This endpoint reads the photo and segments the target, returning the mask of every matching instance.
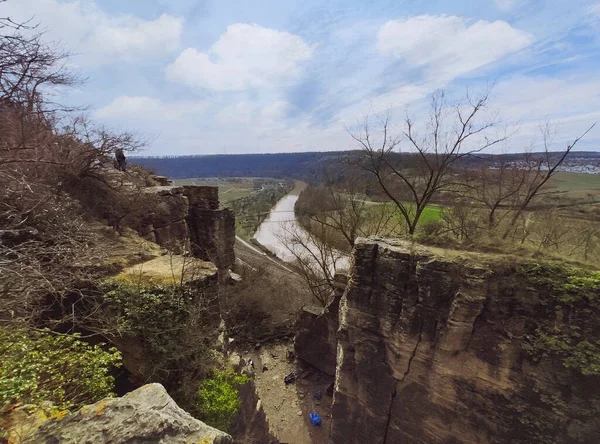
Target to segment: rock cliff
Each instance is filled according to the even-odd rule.
[[[598,359],[589,351],[600,337],[597,320],[600,316],[597,305],[585,300],[566,303],[550,289],[542,291],[516,272],[514,266],[495,258],[458,259],[391,240],[360,240],[355,247],[349,282],[340,301],[331,437],[332,443],[600,443],[600,376],[577,368],[577,360]],[[544,331],[566,331],[570,328],[577,339],[586,336],[584,351],[569,363],[543,346],[534,357],[532,338]],[[320,327],[328,335],[329,329]]]
[[[71,444],[94,443],[167,443],[171,444],[186,443],[226,444],[234,443],[230,436],[194,418],[179,407],[160,384],[148,384],[120,398],[108,398],[91,405],[85,406],[78,411],[63,418],[50,420],[24,439],[23,443],[50,443]]]
[[[335,277],[334,288],[330,302],[324,310],[314,307],[304,307],[296,324],[297,332],[295,336],[294,345],[296,356],[329,376],[335,376],[336,367],[337,333],[339,326],[339,309],[340,301],[347,283],[347,278],[345,274],[337,273]]]
[[[205,186],[184,186],[182,187],[156,187],[147,189],[149,193],[157,193],[158,203],[154,208],[135,221],[133,228],[150,240],[173,251],[180,252],[184,246],[190,248],[192,255],[200,259],[213,262],[221,270],[229,268],[235,263],[234,245],[235,241],[235,217],[229,209],[219,209],[218,187]]]

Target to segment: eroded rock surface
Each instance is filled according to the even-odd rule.
[[[325,309],[319,309],[315,307],[304,307],[297,322],[297,332],[295,336],[294,347],[296,356],[319,370],[331,376],[335,376],[336,364],[337,332],[339,325],[339,304],[347,283],[347,275],[338,272],[335,276],[335,288],[332,292],[331,301]]]
[[[34,435],[27,438],[24,442],[29,443],[84,444],[121,443],[140,444],[145,443],[168,444],[186,443],[227,444],[234,443],[230,436],[194,418],[179,407],[160,384],[148,384],[120,398],[108,398],[89,406],[85,406],[77,412],[66,416],[59,420],[52,420],[40,427]]]
[[[567,322],[567,313],[548,298],[488,264],[444,258],[427,251],[417,251],[409,245],[387,240],[360,240],[355,247],[354,262],[348,285],[340,303],[335,389],[332,416],[332,442],[336,444],[367,443],[600,443],[600,376],[586,376],[566,367],[555,357],[547,356],[535,363],[524,350],[525,337],[534,333],[540,325]],[[597,315],[589,307],[577,306],[568,314],[579,327]]]
[[[132,227],[148,239],[175,252],[181,252],[184,246],[189,247],[193,256],[200,259],[213,262],[221,271],[230,268],[235,262],[234,244],[235,240],[235,218],[232,212],[228,209],[219,208],[218,188],[207,186],[185,186],[181,187],[159,187],[149,188],[148,192],[157,194],[158,202],[152,210],[132,222]]]

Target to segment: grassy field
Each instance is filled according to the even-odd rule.
[[[425,207],[420,219],[419,224],[420,225],[438,221],[442,219],[443,213],[443,208],[437,205],[429,205]],[[376,205],[385,205],[388,207],[386,209],[394,213],[394,217],[398,223],[404,225],[405,223],[404,219],[402,215],[398,210],[394,203],[389,202],[387,203],[382,203],[371,206],[370,212],[373,213],[369,216],[375,218],[379,213],[380,209],[377,208]],[[410,208],[412,204],[405,203],[406,207]]]
[[[562,192],[571,191],[587,190],[600,192],[600,174],[589,174],[565,172],[557,172],[549,183],[549,188]]]
[[[232,202],[248,196],[253,192],[257,190],[255,186],[255,180],[266,181],[279,181],[276,179],[252,178],[193,178],[189,179],[182,179],[173,181],[176,186],[187,185],[216,186],[219,188],[219,198],[222,206],[227,206]]]

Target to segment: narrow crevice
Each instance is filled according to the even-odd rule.
[[[417,352],[419,346],[422,339],[422,336],[424,324],[424,320],[422,320],[421,323],[419,332],[419,336],[412,353],[410,358],[409,359],[406,371],[405,372],[400,381],[400,382],[404,381],[410,370],[413,359],[415,356]]]
[[[388,411],[387,419],[384,433],[384,437],[383,444],[387,444],[388,435],[388,431],[391,420],[393,407],[397,391],[397,383],[394,379],[394,388],[391,399]]]
[[[424,320],[421,320],[421,324],[419,330],[419,336],[408,362],[407,369],[400,380],[400,381],[394,383],[394,388],[391,399],[385,428],[383,444],[387,444],[389,426],[391,421],[393,407],[395,399],[397,392],[397,386],[398,382],[404,381],[409,372],[411,367],[412,361],[416,354],[419,346],[422,339],[422,335],[424,326]]]

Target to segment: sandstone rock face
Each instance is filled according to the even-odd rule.
[[[218,187],[205,186],[186,186],[181,188],[183,195],[187,197],[189,204],[189,213],[187,219],[187,224],[189,228],[192,253],[195,257],[215,263],[219,269],[225,269],[231,267],[235,262],[234,244],[235,240],[235,217],[229,209],[219,209]]]
[[[336,444],[367,443],[600,443],[600,377],[583,375],[564,366],[560,360],[547,356],[536,362],[529,358],[523,347],[526,338],[542,323],[564,322],[565,313],[538,294],[498,272],[493,265],[440,258],[427,251],[416,251],[404,243],[382,240],[360,240],[355,247],[353,264],[348,285],[340,303],[336,374],[332,416],[332,442]],[[577,322],[586,322],[585,312],[570,313]]]
[[[334,289],[331,301],[324,310],[304,308],[297,323],[297,331],[294,342],[294,347],[296,356],[321,371],[331,376],[335,376],[336,364],[337,332],[339,325],[338,319],[339,315],[339,304],[347,283],[347,276],[343,274],[336,274],[335,279],[336,288]]]
[[[68,415],[60,420],[53,420],[40,427],[33,436],[27,438],[26,443],[86,444],[119,443],[141,444],[146,443],[168,444],[186,443],[229,444],[234,442],[230,436],[199,421],[177,406],[160,384],[148,384],[120,398],[107,398],[93,405],[85,406],[76,413]]]
[[[221,271],[230,268],[235,262],[234,244],[235,240],[235,217],[229,209],[219,209],[218,187],[205,186],[185,186],[183,187],[156,187],[148,190],[158,194],[158,203],[152,211],[133,223],[132,227],[148,239],[177,253],[182,252],[183,246],[191,248],[192,255],[200,259],[213,262]]]

